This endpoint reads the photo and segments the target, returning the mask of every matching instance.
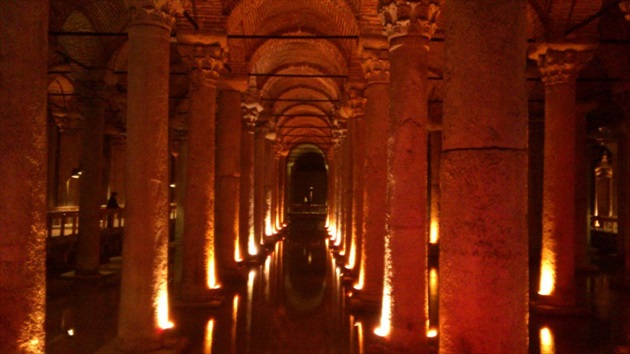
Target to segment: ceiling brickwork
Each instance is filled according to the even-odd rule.
[[[170,107],[173,113],[179,112],[188,95],[188,81],[186,70],[176,49],[180,33],[227,36],[228,60],[225,73],[232,77],[249,76],[250,88],[263,98],[263,116],[275,122],[282,145],[291,146],[303,143],[330,144],[332,120],[336,110],[343,104],[344,88],[350,82],[363,82],[363,77],[358,48],[362,36],[383,36],[383,26],[378,14],[379,6],[389,1],[369,0],[190,0],[183,2],[186,12],[177,16],[171,46]],[[124,97],[126,90],[127,39],[126,34],[127,17],[125,0],[50,0],[50,82],[51,104],[61,105],[76,97],[71,80],[75,72],[91,69],[107,69],[108,82],[115,97]],[[599,43],[595,58],[582,73],[592,83],[582,83],[578,92],[582,98],[597,97],[598,92],[622,92],[627,89],[630,73],[629,27],[614,0],[527,0],[528,37],[532,46],[541,41],[567,41]],[[447,36],[443,28],[444,16],[449,16],[444,0],[438,0],[442,9],[429,53],[430,100],[433,106],[440,104],[443,93],[442,74],[444,59],[443,42]],[[529,61],[528,68],[530,99],[542,98],[542,89],[535,63]],[[408,0],[414,2],[431,0]]]

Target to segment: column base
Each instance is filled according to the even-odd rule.
[[[224,301],[224,297],[219,294],[220,289],[194,289],[182,290],[178,298],[174,301],[173,305],[177,307],[218,307],[222,305]]]
[[[360,312],[361,313],[380,313],[382,305],[382,295],[372,295],[364,293],[359,290],[353,290],[353,295],[350,299],[349,304],[350,311],[354,313]]]
[[[175,337],[171,338],[167,338],[161,343],[159,343],[157,349],[143,349],[156,346],[151,343],[145,343],[152,345],[145,347],[143,342],[141,346],[134,347],[132,348],[128,346],[129,349],[122,349],[119,345],[119,340],[117,339],[112,340],[96,351],[95,354],[113,354],[136,353],[168,354],[176,354],[183,353],[188,343],[187,339],[183,337]]]
[[[538,315],[547,316],[561,316],[582,317],[591,316],[591,311],[585,307],[576,305],[572,306],[562,306],[547,304],[542,301],[532,301],[530,304],[530,308],[532,312]]]

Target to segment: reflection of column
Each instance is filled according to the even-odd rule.
[[[224,38],[211,38],[212,45],[183,44],[178,48],[189,68],[190,88],[190,106],[189,110],[186,172],[185,213],[184,221],[182,282],[181,297],[183,301],[200,302],[209,300],[212,295],[210,290],[218,287],[216,275],[215,248],[214,240],[215,236],[214,222],[215,218],[215,128],[217,79],[225,61],[224,46]]]
[[[239,222],[239,201],[241,168],[240,164],[241,156],[241,91],[230,87],[221,91],[219,103],[219,111],[216,135],[217,140],[216,159],[216,170],[217,174],[215,194],[217,208],[215,209],[216,221],[216,246],[218,261],[219,278],[225,283],[227,277],[237,276],[236,262],[240,256],[240,252],[238,248]],[[239,251],[238,256],[235,251]]]
[[[593,54],[589,51],[584,51],[586,46],[557,44],[541,45],[535,54],[545,87],[545,145],[544,152],[543,223],[542,256],[541,262],[540,305],[569,308],[576,306],[575,285],[577,217],[576,192],[577,157],[575,145],[576,141],[576,78],[578,73]]]
[[[80,93],[80,101],[83,119],[83,144],[81,164],[82,172],[80,180],[79,199],[79,231],[77,240],[76,275],[97,275],[100,262],[101,245],[100,220],[100,207],[107,200],[102,186],[103,152],[103,132],[105,117],[104,118],[106,103],[104,96],[105,92],[105,85],[98,73],[90,73],[97,77],[79,78],[76,90]]]
[[[389,111],[389,65],[387,47],[387,42],[383,39],[369,41],[364,37],[362,51],[362,64],[367,84],[365,91],[367,102],[365,116],[366,148],[365,159],[365,181],[364,202],[365,276],[361,299],[369,304],[380,304],[383,290],[383,272],[386,207],[387,165],[387,130]]]
[[[391,80],[389,93],[391,102],[389,113],[387,221],[388,232],[385,243],[386,262],[384,303],[391,299],[391,329],[388,338],[393,346],[425,352],[427,344],[426,337],[427,305],[427,235],[428,227],[426,211],[427,205],[427,182],[428,64],[429,40],[436,28],[435,19],[439,12],[437,3],[417,2],[394,3],[382,8],[381,13],[389,39]]]
[[[446,5],[449,10],[446,25],[450,32],[444,47],[448,57],[445,72],[448,72],[444,102],[442,159],[440,165],[441,203],[439,289],[440,350],[451,353],[469,352],[486,353],[526,353],[528,346],[528,266],[527,199],[527,98],[524,61],[526,48],[526,0],[490,2],[484,0],[466,1],[450,0]]]
[[[138,352],[154,350],[162,346],[159,328],[169,327],[168,310],[167,275],[169,209],[168,196],[168,93],[169,71],[169,42],[173,17],[159,9],[148,7],[146,2],[129,2],[130,22],[128,26],[129,44],[128,81],[126,205],[125,234],[123,248],[124,263],[122,273],[117,344],[121,350]]]
[[[252,255],[257,254],[257,246],[255,245],[254,194],[254,131],[259,114],[263,109],[257,102],[246,102],[242,104],[242,113],[243,125],[241,145],[241,166],[240,195],[240,234],[239,238],[242,252]]]
[[[0,100],[0,168],[2,175],[0,226],[0,252],[1,256],[0,287],[0,353],[43,353],[45,348],[45,335],[44,326],[46,294],[45,266],[46,242],[46,187],[47,145],[46,129],[47,119],[46,109],[48,30],[49,7],[47,0],[28,1],[0,1],[0,37],[2,41],[2,53],[0,60],[1,91]]]

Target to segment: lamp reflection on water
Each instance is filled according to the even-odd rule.
[[[213,333],[214,329],[214,319],[210,319],[207,323],[205,330],[204,343],[204,348],[203,353],[206,354],[211,354],[212,352]]]
[[[542,327],[540,330],[540,354],[555,354],[555,346],[554,339],[553,335],[551,331],[548,327]]]

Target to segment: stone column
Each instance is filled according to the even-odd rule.
[[[167,273],[169,216],[168,183],[168,98],[169,76],[169,44],[171,28],[174,20],[167,6],[153,7],[147,5],[147,1],[129,1],[127,3],[130,18],[128,29],[129,41],[128,80],[127,157],[125,235],[123,243],[123,266],[121,283],[117,345],[122,351],[144,352],[162,348],[161,329],[169,326],[168,309]],[[177,9],[177,2],[172,1],[170,11]]]
[[[102,187],[103,171],[103,131],[105,120],[104,114],[107,103],[105,97],[105,84],[102,80],[102,72],[85,73],[77,81],[77,90],[80,95],[80,107],[83,118],[83,145],[81,163],[82,172],[79,179],[79,225],[77,242],[76,265],[76,276],[90,276],[99,275],[98,269],[100,264],[101,246],[100,209],[107,199]]]
[[[216,271],[215,248],[215,141],[215,128],[217,79],[225,61],[225,37],[206,37],[189,40],[184,39],[178,49],[189,68],[190,90],[190,106],[189,110],[186,173],[185,210],[183,244],[182,285],[180,299],[186,302],[208,302],[212,297],[212,290],[219,287]]]
[[[242,113],[243,125],[241,145],[241,156],[240,205],[240,242],[242,255],[254,255],[258,252],[255,243],[255,230],[254,209],[255,205],[254,198],[254,178],[255,174],[254,167],[254,138],[256,122],[263,107],[256,102],[250,101],[242,104]]]
[[[576,310],[576,286],[575,282],[576,260],[576,227],[582,220],[577,221],[576,190],[577,179],[576,126],[576,80],[578,72],[592,56],[592,52],[585,45],[567,44],[542,44],[532,56],[537,60],[545,87],[545,137],[543,179],[543,225],[540,285],[538,304],[542,308],[553,307],[557,310]]]
[[[367,100],[365,111],[365,130],[366,134],[365,159],[365,174],[364,206],[363,210],[364,218],[364,233],[365,252],[363,256],[365,264],[365,273],[364,284],[360,294],[361,301],[370,306],[378,306],[382,300],[383,286],[384,239],[386,234],[385,221],[386,216],[387,162],[387,150],[389,106],[389,66],[387,44],[386,40],[379,38],[363,38],[361,50],[362,63],[364,74],[367,84],[364,92]]]
[[[267,132],[266,121],[261,121],[261,124],[255,128],[254,139],[255,139],[254,148],[254,218],[255,240],[257,245],[261,245],[264,232],[264,219],[265,215],[264,210],[265,197],[264,192],[264,188],[265,182],[264,178],[265,172],[265,136]]]
[[[245,88],[238,82],[238,86],[234,85],[222,90],[219,99],[219,112],[216,131],[216,190],[215,195],[216,205],[221,206],[215,209],[216,225],[216,243],[219,277],[223,283],[228,278],[236,277],[239,273],[236,267],[239,231],[239,207],[241,168],[240,164],[241,158],[241,93]]]
[[[82,151],[82,120],[79,112],[70,112],[63,110],[61,111],[53,111],[52,115],[57,127],[58,133],[58,144],[54,158],[57,159],[56,166],[57,184],[50,187],[56,189],[57,199],[56,207],[67,207],[71,206],[78,207],[78,200],[79,180],[72,177],[74,170],[78,168],[80,162]]]
[[[351,111],[353,126],[353,141],[351,153],[352,172],[352,212],[351,216],[352,226],[352,245],[355,258],[353,262],[353,273],[356,277],[354,287],[361,288],[363,281],[361,273],[365,271],[365,265],[362,260],[365,250],[363,238],[363,222],[364,218],[363,211],[364,192],[365,134],[365,121],[364,123],[366,99],[362,88],[350,86],[347,90],[348,96],[348,104]]]
[[[343,190],[342,199],[342,215],[343,221],[342,225],[343,249],[345,256],[345,266],[353,266],[348,263],[354,244],[352,224],[353,208],[353,187],[352,152],[356,135],[356,121],[349,119],[347,123],[348,125],[348,137],[342,146],[342,152],[344,167],[344,173],[342,179]]]
[[[438,2],[424,0],[420,1],[390,2],[379,10],[389,39],[390,76],[391,80],[389,94],[391,100],[389,114],[387,208],[387,234],[385,242],[385,290],[383,304],[391,300],[391,329],[386,338],[392,347],[422,353],[428,352],[427,334],[427,234],[428,230],[427,211],[427,187],[428,59],[429,41],[436,27],[435,20],[439,12]],[[390,310],[383,309],[385,315]]]
[[[0,40],[2,44],[0,64],[0,145],[2,179],[0,225],[0,305],[0,353],[43,353],[45,348],[45,332],[46,274],[45,261],[46,249],[47,109],[46,105],[48,44],[48,26],[49,8],[47,0],[27,1],[10,0],[0,2]]]
[[[447,5],[445,55],[446,59],[442,151],[440,171],[441,195],[441,210],[439,290],[440,351],[444,353],[528,353],[528,243],[527,220],[527,98],[525,74],[526,52],[526,0],[509,0],[498,2],[448,0]]]

